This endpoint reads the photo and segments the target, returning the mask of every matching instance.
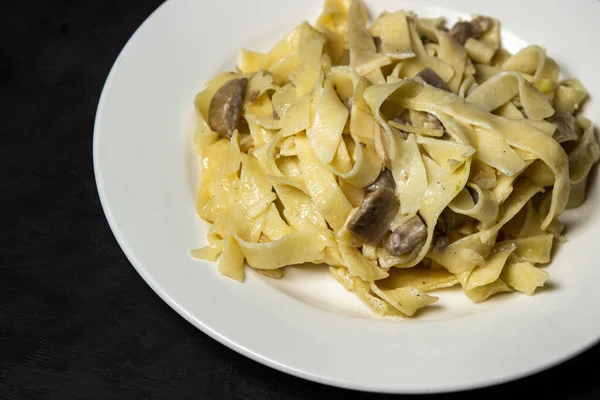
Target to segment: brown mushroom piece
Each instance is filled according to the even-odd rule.
[[[493,26],[493,21],[491,18],[484,16],[479,16],[470,21],[472,37],[478,38],[484,33],[491,29]]]
[[[419,216],[414,216],[391,233],[384,245],[385,250],[392,256],[400,256],[412,253],[414,251],[422,247],[427,238],[427,227]]]
[[[554,139],[559,143],[577,140],[578,138],[576,131],[576,122],[574,117],[570,114],[566,112],[562,111],[558,111],[551,117],[547,121],[556,125],[556,129],[553,135]]]
[[[449,36],[456,40],[459,44],[464,45],[467,40],[472,36],[472,30],[471,26],[469,22],[460,21],[455,24],[449,31]]]
[[[457,22],[452,28],[449,32],[449,36],[455,39],[459,44],[464,45],[466,41],[470,38],[477,38],[487,31],[493,27],[493,21],[490,17],[480,16],[469,22],[463,21]]]
[[[441,77],[434,71],[428,67],[424,67],[414,78],[415,81],[423,85],[427,84],[435,87],[442,90],[448,91],[447,87]]]
[[[440,76],[434,71],[428,67],[426,67],[419,72],[414,78],[415,81],[423,85],[429,85],[448,92],[448,89]],[[426,119],[424,122],[424,127],[435,131],[438,130],[444,130],[443,124],[436,116],[432,114],[426,113]]]
[[[230,138],[237,127],[242,109],[244,93],[248,80],[247,78],[240,78],[228,81],[219,88],[211,100],[209,107],[209,111],[208,122],[212,130],[218,133],[220,137]]]
[[[364,188],[368,192],[372,192],[382,187],[386,187],[395,190],[396,186],[393,176],[390,170],[386,168],[384,168],[374,182]]]
[[[394,191],[388,187],[381,187],[372,192],[368,192],[358,209],[350,219],[347,225],[347,230],[363,243],[373,245],[377,245],[389,230],[390,225],[399,210],[400,205]]]

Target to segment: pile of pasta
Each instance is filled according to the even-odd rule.
[[[302,23],[266,53],[242,50],[237,70],[216,75],[195,98],[198,121],[193,144],[202,161],[201,181],[197,197],[197,214],[211,224],[207,246],[192,251],[193,257],[217,262],[220,273],[242,282],[245,265],[271,278],[281,278],[287,265],[324,264],[341,284],[380,316],[410,316],[438,299],[429,292],[458,284],[471,301],[480,302],[497,293],[515,291],[531,296],[549,277],[543,266],[549,263],[554,242],[564,242],[559,214],[584,202],[588,173],[600,156],[592,122],[577,113],[588,94],[578,79],[561,80],[559,67],[542,47],[531,45],[513,55],[501,46],[500,22],[488,17],[476,17],[448,28],[443,18],[422,18],[409,11],[384,12],[370,24],[367,11],[359,1],[327,0],[316,24]]]

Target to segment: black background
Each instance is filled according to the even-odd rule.
[[[244,358],[201,333],[164,304],[137,274],[116,243],[101,210],[95,186],[92,163],[93,122],[99,95],[112,63],[131,34],[162,1],[158,0],[104,1],[94,0],[38,1],[4,0],[0,5],[0,127],[3,144],[0,148],[2,218],[0,226],[0,399],[219,399],[305,399],[321,393],[332,398],[387,398],[328,387],[294,378]],[[538,375],[496,387],[443,396],[452,399],[478,399],[496,394],[513,397],[556,395],[566,399],[600,399],[600,347],[596,346],[577,358]]]

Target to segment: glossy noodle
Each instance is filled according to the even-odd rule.
[[[206,246],[191,251],[193,257],[216,262],[221,273],[242,283],[249,267],[272,279],[285,279],[285,266],[322,264],[340,284],[379,316],[411,316],[439,299],[432,292],[455,285],[471,300],[479,303],[500,292],[516,291],[531,296],[548,280],[553,245],[565,241],[559,217],[566,208],[580,206],[585,200],[590,172],[600,158],[600,151],[592,123],[579,114],[588,94],[579,79],[561,79],[559,66],[541,46],[531,45],[513,54],[502,48],[499,21],[483,15],[447,27],[444,18],[422,18],[407,10],[386,11],[372,21],[360,1],[327,0],[314,26],[304,21],[266,53],[243,49],[236,70],[216,75],[195,98],[198,122],[192,145],[203,161],[196,208],[198,216],[212,224]]]

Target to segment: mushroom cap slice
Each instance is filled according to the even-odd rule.
[[[461,21],[456,23],[449,32],[449,35],[462,45],[470,38],[477,38],[487,31],[493,27],[493,21],[491,18],[484,16],[480,16],[469,22]]]
[[[434,71],[430,67],[425,67],[415,76],[414,80],[419,83],[423,85],[427,84],[435,87],[442,90],[449,91],[441,77]]]
[[[347,223],[347,230],[363,243],[373,245],[377,245],[389,230],[390,225],[399,210],[400,204],[393,189],[383,186],[372,192],[367,193],[363,201],[357,210]]]
[[[472,35],[476,38],[480,37],[481,35],[489,30],[493,27],[494,23],[492,19],[486,16],[479,16],[470,21]]]
[[[243,105],[243,100],[245,89],[247,85],[248,79],[244,77],[228,81],[219,88],[211,100],[209,107],[209,111],[208,122],[212,130],[218,133],[220,137],[230,138],[237,127]]]
[[[426,241],[427,237],[427,227],[423,222],[419,216],[415,215],[398,228],[389,236],[384,245],[385,250],[392,256],[400,256],[411,253],[417,249],[420,249]]]
[[[455,24],[449,31],[449,36],[456,40],[459,44],[464,45],[469,38],[473,36],[471,24],[468,22],[460,21]]]

